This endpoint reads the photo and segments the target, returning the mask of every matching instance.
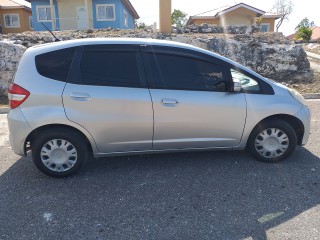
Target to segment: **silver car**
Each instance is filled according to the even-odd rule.
[[[71,175],[83,167],[90,156],[99,157],[123,154],[224,149],[242,150],[246,148],[259,160],[266,162],[278,162],[288,157],[294,150],[296,146],[306,144],[309,136],[310,128],[310,113],[305,100],[299,93],[280,84],[271,81],[244,67],[228,59],[208,51],[188,45],[167,41],[143,39],[90,39],[66,41],[30,47],[23,56],[9,91],[11,110],[8,116],[11,146],[16,154],[23,156],[31,149],[33,161],[40,171],[55,178]]]

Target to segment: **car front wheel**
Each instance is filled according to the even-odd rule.
[[[269,162],[273,163],[275,162],[279,162],[285,159],[290,156],[295,149],[297,144],[297,138],[295,130],[293,129],[291,125],[284,121],[279,119],[274,119],[264,122],[260,123],[252,132],[249,139],[247,147],[253,155],[259,160],[265,162]]]

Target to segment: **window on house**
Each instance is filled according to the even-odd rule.
[[[270,25],[268,24],[261,24],[260,27],[261,31],[264,32],[269,32],[270,28]]]
[[[97,3],[96,8],[97,21],[114,21],[115,19],[115,5],[111,4],[98,4]]]
[[[32,16],[29,16],[29,23],[30,29],[34,29],[34,25]]]
[[[20,27],[20,23],[19,14],[5,14],[4,17],[4,22],[5,27],[10,28],[18,28]]]
[[[51,22],[52,20],[51,11],[51,7],[49,6],[38,6],[37,9],[37,20],[40,22]]]
[[[124,25],[127,26],[128,26],[128,15],[126,11],[124,11]]]

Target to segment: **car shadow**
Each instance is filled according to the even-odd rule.
[[[33,165],[30,156],[20,159],[0,176],[0,204],[3,208],[0,218],[0,239],[33,238],[43,238],[82,239],[95,238],[124,239],[240,239],[244,238],[267,239],[267,231],[294,218],[304,212],[320,204],[319,186],[320,182],[320,163],[319,158],[300,146],[288,160],[275,164],[258,163],[244,151],[199,152],[149,155],[142,155],[97,159],[90,161],[84,171],[73,177],[62,179],[54,179],[41,174]],[[291,234],[287,228],[283,234]]]

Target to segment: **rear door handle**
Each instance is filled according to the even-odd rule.
[[[91,100],[91,96],[88,94],[86,93],[74,92],[70,94],[71,99],[79,101],[87,101]]]
[[[162,100],[161,98],[161,103],[164,105],[175,105],[179,103],[179,101],[175,99],[163,98]]]

